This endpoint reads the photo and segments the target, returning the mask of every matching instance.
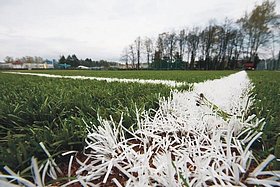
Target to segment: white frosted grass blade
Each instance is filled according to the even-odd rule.
[[[106,183],[110,173],[111,173],[112,168],[114,164],[114,160],[111,160],[109,163],[108,167],[107,168],[107,172],[103,180],[103,183]]]
[[[62,156],[66,156],[66,155],[75,153],[76,155],[77,151],[68,151],[64,153],[62,153]]]
[[[260,185],[268,187],[271,187],[280,186],[280,182],[278,181],[273,180],[261,179],[253,178],[249,178],[245,181],[249,184]]]
[[[20,177],[19,174],[17,174],[7,166],[3,166],[5,167],[3,168],[6,172],[12,176],[16,176]],[[12,182],[15,180],[10,181]]]
[[[5,181],[7,182],[9,181],[5,178],[2,178],[1,181]],[[0,171],[0,175],[3,175],[2,171],[1,173]]]
[[[20,176],[13,171],[7,166],[6,167],[5,165],[3,169],[8,173],[11,175],[16,176]]]
[[[279,178],[280,181],[280,171],[262,171],[258,173],[260,174],[258,175],[271,175]]]
[[[112,180],[116,185],[118,187],[122,187],[122,186],[116,178],[113,178]]]
[[[33,157],[32,156],[31,163],[31,170],[33,174],[33,178],[36,185],[36,186],[41,187],[43,187],[44,186],[41,179],[40,172],[39,172],[37,160]]]
[[[46,176],[48,171],[48,169],[50,162],[48,159],[46,163],[44,166],[42,173],[43,185],[45,185]]]
[[[57,179],[57,175],[53,167],[50,165],[50,170],[49,168],[48,176],[52,178],[53,179]]]
[[[48,157],[49,158],[51,158],[51,156],[49,152],[44,145],[43,142],[40,142],[39,144],[44,151]]]
[[[131,181],[133,180],[129,179],[128,180],[126,183],[125,187],[129,187],[131,185]]]
[[[275,156],[273,155],[269,155],[263,162],[259,164],[249,176],[256,177],[261,173],[259,172],[262,172],[267,165],[273,160],[275,159]]]
[[[87,182],[86,183],[83,179],[79,178],[78,179],[79,183],[84,187],[88,187]]]
[[[14,179],[18,181],[18,183],[21,183],[28,187],[36,187],[36,185],[29,181],[19,176],[9,175],[0,175],[0,178],[10,179]]]
[[[135,180],[135,177],[129,173],[124,169],[123,168],[122,166],[121,166],[117,163],[116,162],[114,166],[117,168],[124,174],[129,178],[133,180]]]
[[[0,179],[0,186],[3,187],[19,187],[19,185],[13,184],[5,180]]]
[[[249,150],[252,144],[259,138],[260,138],[260,136],[264,133],[260,132],[259,133],[252,138],[252,139],[247,145],[244,151],[244,153],[247,153]]]
[[[44,142],[40,142],[39,144],[44,151],[48,157],[50,161],[50,176],[54,179],[58,178],[57,177],[56,171],[54,170],[57,170],[61,175],[62,173],[62,172],[55,162],[48,150],[46,148],[44,144],[42,143]]]
[[[69,177],[68,181],[70,181],[71,173],[71,169],[74,156],[71,156],[69,161],[68,168],[68,179]]]

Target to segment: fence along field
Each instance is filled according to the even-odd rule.
[[[76,117],[80,118],[78,117],[82,117],[81,116],[74,116],[74,118]],[[40,79],[38,77],[33,80],[38,79]],[[80,124],[82,124],[82,121],[80,121]],[[40,149],[39,145],[37,148]],[[165,94],[168,95],[168,94],[169,93]],[[44,78],[43,80],[45,81]],[[86,116],[82,116],[83,117],[84,117]],[[53,79],[52,81],[54,81]],[[168,90],[168,88],[166,89]],[[61,121],[63,121],[62,119]],[[65,123],[67,123],[66,121]],[[1,80],[2,80],[2,79],[1,78]],[[64,80],[63,79],[63,81],[64,81]],[[43,82],[43,81],[42,80],[42,82]],[[72,81],[71,80],[71,82],[72,82]],[[110,82],[110,84],[111,84],[111,83]],[[167,92],[168,92],[169,91],[167,91]],[[148,92],[147,91],[147,93],[148,93]],[[74,111],[74,113],[75,113],[75,112]],[[37,122],[36,121],[36,123],[37,123]],[[38,142],[37,141],[37,143],[38,143]]]

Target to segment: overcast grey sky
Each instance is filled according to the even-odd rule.
[[[225,17],[236,19],[244,15],[245,11],[251,11],[256,4],[260,4],[263,0],[0,0],[0,62],[7,56],[17,57],[28,56],[40,56],[44,58],[58,59],[60,55],[76,54],[80,58],[84,58],[88,57],[97,60],[101,59],[110,60],[119,60],[123,48],[131,43],[138,36],[145,37],[143,36],[155,37],[162,32],[179,29],[188,26],[202,26],[208,23],[210,19],[214,18],[218,21],[223,21]],[[276,0],[278,13],[279,9],[280,0]]]

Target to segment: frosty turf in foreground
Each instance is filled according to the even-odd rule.
[[[67,176],[70,177],[72,162],[78,163],[80,166],[75,172],[74,178],[59,184],[66,186],[79,182],[82,186],[94,186],[98,184],[122,186],[196,186],[227,185],[246,186],[251,184],[269,186],[279,186],[280,171],[265,171],[265,167],[275,158],[272,154],[261,163],[257,165],[250,147],[262,134],[255,129],[262,130],[264,122],[253,116],[248,116],[248,110],[252,105],[252,99],[249,94],[252,86],[245,72],[240,72],[222,79],[195,84],[193,91],[187,92],[172,91],[172,96],[166,100],[162,99],[158,111],[152,111],[156,114],[151,117],[149,111],[137,116],[137,130],[128,130],[122,124],[122,120],[117,124],[113,119],[107,120],[99,119],[100,125],[95,127],[88,127],[88,133],[83,160],[76,156],[70,158]],[[59,172],[53,164],[37,166],[36,159],[32,159],[33,182],[26,181],[7,169],[10,176],[1,175],[0,183],[7,185],[18,182],[27,186],[43,186],[47,172],[50,178],[56,179]],[[197,97],[204,95],[197,107]],[[47,163],[55,163],[49,155],[50,161]],[[131,138],[126,139],[128,133]],[[10,180],[12,178],[17,180]]]

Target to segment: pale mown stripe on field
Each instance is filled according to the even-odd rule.
[[[180,82],[169,80],[163,80],[137,79],[128,79],[122,78],[124,79],[116,78],[97,77],[87,76],[71,76],[55,75],[51,74],[33,73],[14,72],[1,72],[4,73],[16,74],[25,75],[30,75],[43,77],[58,78],[78,79],[89,80],[94,80],[112,82],[117,82],[130,83],[153,84],[161,84],[173,87],[178,87],[188,84],[184,82]]]

